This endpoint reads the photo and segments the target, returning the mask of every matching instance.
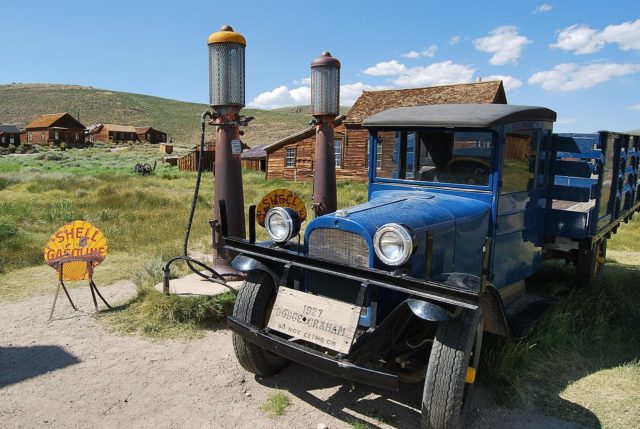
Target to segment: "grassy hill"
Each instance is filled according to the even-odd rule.
[[[41,114],[67,111],[75,116],[79,115],[82,123],[86,126],[96,123],[114,123],[137,126],[149,125],[167,132],[175,144],[191,145],[199,142],[199,117],[202,112],[210,108],[204,104],[184,102],[151,96],[71,85],[41,84],[12,84],[0,86],[0,123],[27,123]],[[243,109],[243,114],[256,117],[245,130],[244,141],[251,146],[270,143],[298,131],[307,126],[310,119],[306,106],[297,108],[295,106],[276,110]]]

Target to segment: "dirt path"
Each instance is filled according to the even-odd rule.
[[[233,428],[316,428],[320,422],[331,428],[349,428],[352,422],[363,420],[372,428],[413,428],[419,420],[420,386],[408,387],[397,395],[351,384],[296,365],[291,365],[280,374],[267,380],[257,380],[238,365],[233,355],[230,332],[222,328],[207,332],[204,338],[190,341],[153,341],[138,337],[124,337],[107,332],[89,313],[92,306],[89,290],[73,289],[70,293],[84,313],[73,312],[66,301],[58,301],[54,322],[47,321],[52,296],[38,297],[15,303],[0,303],[0,427],[149,427],[157,428],[192,427]],[[531,412],[498,407],[485,389],[474,404],[472,428],[517,427],[522,428],[570,428],[574,425]],[[275,387],[287,390],[292,403],[284,416],[274,418],[266,417],[260,408]],[[121,301],[134,294],[134,286],[126,281],[100,290],[111,303]]]

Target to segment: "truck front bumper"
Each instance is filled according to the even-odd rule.
[[[318,370],[328,374],[360,383],[393,391],[399,391],[399,379],[397,375],[359,366],[345,360],[339,359],[302,345],[287,340],[269,333],[267,329],[261,329],[244,322],[233,316],[228,316],[228,327],[246,340],[266,350],[295,362]]]

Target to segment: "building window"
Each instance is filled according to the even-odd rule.
[[[45,133],[43,132],[41,132],[40,136],[40,140],[43,141],[45,140]]]
[[[59,131],[55,131],[54,134],[54,138],[55,140],[59,140]]]
[[[75,135],[75,140],[76,142],[79,141],[79,132],[76,132]]]
[[[5,136],[2,136],[1,139],[1,143],[3,143],[4,145],[5,141]]]
[[[31,142],[32,142],[33,139],[32,132],[28,132],[28,141]]]
[[[382,160],[383,160],[382,156],[383,148],[382,141],[378,139],[376,153],[377,151],[376,165],[376,169],[381,171],[382,167]]]
[[[334,149],[335,165],[338,169],[342,167],[342,140],[340,140],[336,139],[335,141],[334,139]]]
[[[285,167],[295,167],[296,149],[294,148],[287,148],[286,150],[285,163]]]
[[[10,144],[14,144],[15,142],[15,136],[11,135],[9,138],[9,142]],[[4,136],[3,138],[3,144],[4,142]]]

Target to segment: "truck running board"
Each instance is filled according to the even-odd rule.
[[[520,339],[527,335],[531,328],[543,317],[546,312],[554,306],[557,300],[553,298],[527,294],[525,294],[509,305],[505,309],[505,314],[509,329],[510,337],[516,339]]]

